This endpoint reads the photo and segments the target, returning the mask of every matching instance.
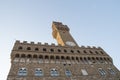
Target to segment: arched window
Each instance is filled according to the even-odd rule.
[[[33,55],[33,58],[38,58],[38,56],[37,55]]]
[[[58,48],[58,52],[61,52],[60,48],[59,50]]]
[[[78,53],[81,53],[79,52],[81,51],[77,50]]]
[[[92,51],[88,51],[92,54],[94,53]]]
[[[45,48],[43,48],[43,51],[46,52],[48,50]]]
[[[51,52],[54,52],[54,49],[50,49]]]
[[[31,48],[29,47],[27,47],[27,50],[31,50]]]
[[[60,57],[58,56],[56,56],[56,63],[60,63]]]
[[[66,69],[65,72],[66,76],[70,77],[72,74],[70,70],[68,69]]]
[[[45,63],[49,63],[49,56],[47,54],[45,57]]]
[[[83,52],[86,53],[87,53],[85,49]]]
[[[73,49],[72,51],[71,49],[71,53],[74,53]]]
[[[18,75],[21,76],[26,76],[27,74],[27,69],[25,68],[20,68],[18,72]]]
[[[77,57],[76,56],[76,61],[79,62],[79,58]]]
[[[18,50],[22,50],[23,49],[21,45],[20,47],[19,45]]]
[[[96,54],[100,54],[96,51],[95,52]]]
[[[51,63],[55,63],[55,60],[54,56],[50,56]]]
[[[64,52],[67,53],[67,51],[68,50],[64,49]]]
[[[21,56],[19,54],[15,54],[15,58],[19,58]]]
[[[37,48],[35,48],[35,51],[39,51],[39,49]]]
[[[101,54],[105,54],[101,51],[100,52]]]
[[[59,75],[58,71],[54,68],[50,70],[50,72],[51,76],[55,77],[58,76],[59,76]]]
[[[36,68],[35,71],[35,76],[43,76],[44,74],[42,69],[38,68]]]
[[[28,54],[27,57],[28,58],[32,58],[32,55]]]
[[[42,63],[43,63],[43,55],[39,55],[39,61],[37,62]]]
[[[21,54],[21,58],[25,58],[26,57],[25,54]]]

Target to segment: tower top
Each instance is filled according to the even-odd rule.
[[[61,22],[57,22],[53,21],[52,28],[54,28],[54,26],[55,26],[57,30],[64,30],[69,31],[70,30],[67,25],[63,25]]]
[[[53,30],[52,34],[53,36],[57,41],[59,45],[64,46],[73,46],[71,47],[75,46],[79,46],[77,44],[69,32],[70,30],[67,25],[63,25],[61,22],[57,22],[53,21],[52,26],[52,30]]]

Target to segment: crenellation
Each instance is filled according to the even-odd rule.
[[[98,49],[94,46],[92,46],[93,49]]]
[[[47,43],[42,44],[45,46],[46,46],[50,45]]]
[[[23,41],[24,45],[25,44],[29,43],[27,41]]]
[[[33,41],[29,43],[31,44],[36,44],[33,42]]]
[[[89,46],[87,46],[87,48],[92,48]]]
[[[20,43],[20,40],[16,40],[15,44],[16,43]]]
[[[50,46],[57,46],[53,43],[52,42]]]
[[[41,42],[36,43],[39,45],[41,45]]]

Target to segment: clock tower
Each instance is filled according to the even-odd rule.
[[[71,30],[66,26],[68,25],[63,25],[62,23],[58,22],[53,22],[52,27],[53,32],[52,33],[53,37],[56,39],[58,44],[62,46],[69,46],[73,47],[71,46],[76,47],[74,46],[78,47],[77,43],[75,41],[69,32]]]

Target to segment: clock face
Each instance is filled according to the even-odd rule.
[[[69,46],[76,46],[76,44],[75,43],[70,41],[66,41],[66,44]]]

